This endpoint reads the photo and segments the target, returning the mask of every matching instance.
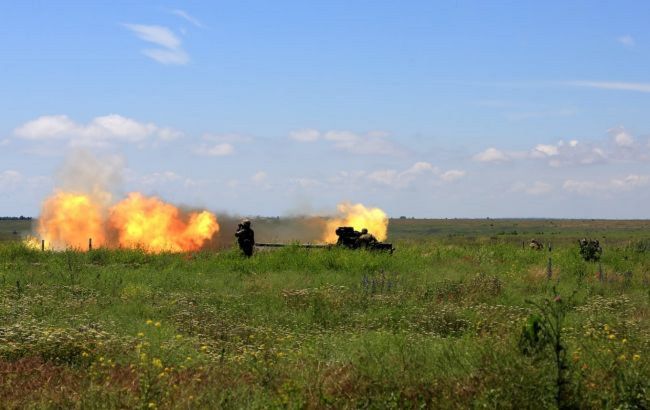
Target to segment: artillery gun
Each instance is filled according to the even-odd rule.
[[[366,241],[363,240],[361,232],[357,231],[352,227],[338,227],[335,232],[338,237],[336,244],[296,244],[270,243],[256,243],[255,246],[262,248],[275,248],[291,246],[296,246],[304,248],[330,248],[334,246],[343,247],[354,250],[359,249],[365,249],[373,251],[386,251],[392,253],[394,250],[392,243],[385,243],[374,240]]]

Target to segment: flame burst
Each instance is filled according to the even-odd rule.
[[[149,252],[169,251],[173,252],[190,251],[200,249],[219,229],[216,217],[207,211],[192,213],[184,217],[178,208],[166,203],[155,197],[146,197],[139,193],[132,193],[125,199],[110,207],[105,206],[102,202],[89,195],[59,191],[44,202],[39,220],[38,232],[41,238],[45,240],[47,248],[56,249],[74,248],[84,250],[88,248],[88,239],[92,238],[93,246],[136,248],[141,248]]]
[[[387,238],[388,222],[388,215],[381,209],[372,207],[368,208],[362,204],[340,203],[337,207],[340,216],[326,220],[326,229],[324,234],[323,241],[327,243],[335,243],[338,238],[335,232],[336,228],[342,226],[352,226],[355,230],[368,229],[369,233],[373,234],[380,242]]]
[[[171,251],[175,252],[197,250],[218,231],[219,227],[215,216],[207,211],[191,214],[187,222],[181,219],[179,209],[154,197],[145,197],[139,193],[131,193],[128,197],[113,207],[110,212],[109,223],[118,233],[119,246],[129,248],[141,247],[151,252]]]
[[[48,247],[58,249],[70,247],[71,248],[84,249],[88,247],[89,237],[96,246],[102,246],[105,242],[105,232],[102,208],[99,203],[89,196],[77,193],[58,191],[43,203],[38,230],[41,238],[45,239]]]

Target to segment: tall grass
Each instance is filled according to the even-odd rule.
[[[466,242],[441,238],[422,241],[402,240],[393,255],[341,249],[307,249],[292,247],[257,253],[252,259],[244,258],[236,251],[151,255],[138,250],[107,250],[51,252],[32,251],[17,243],[0,243],[0,373],[7,375],[0,387],[0,401],[8,407],[185,407],[189,408],[348,407],[552,407],[557,404],[556,365],[547,355],[524,355],[518,347],[522,332],[536,310],[529,302],[550,298],[554,285],[561,296],[575,293],[574,302],[563,318],[562,342],[569,362],[566,377],[571,402],[580,407],[647,406],[650,342],[648,273],[650,260],[641,247],[622,244],[605,249],[601,262],[608,279],[598,277],[598,265],[581,260],[573,240],[560,241],[552,252],[531,250],[509,240],[482,238]],[[546,277],[547,258],[552,257],[552,278]]]

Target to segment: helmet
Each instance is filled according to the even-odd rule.
[[[368,232],[369,231],[365,228],[364,227],[361,231],[361,234],[367,234]]]
[[[242,225],[246,227],[250,227],[251,223],[252,222],[248,219],[245,219],[242,221]]]

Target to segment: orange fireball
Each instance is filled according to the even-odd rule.
[[[340,215],[337,217],[327,219],[323,241],[327,243],[335,243],[338,238],[335,232],[336,228],[343,226],[350,226],[359,231],[365,227],[380,241],[387,239],[388,219],[387,214],[379,208],[366,207],[362,204],[340,203],[337,208]]]
[[[92,239],[93,247],[106,247],[141,248],[149,252],[169,251],[174,252],[199,250],[219,229],[215,215],[207,211],[185,214],[174,206],[154,197],[146,197],[139,193],[132,193],[125,199],[110,208],[97,198],[106,196],[89,195],[81,193],[58,191],[53,195],[44,201],[38,227],[38,232],[41,239],[45,240],[46,247],[57,250],[69,248],[84,250],[88,249],[88,240]],[[30,240],[25,243],[31,247],[38,247],[39,240]]]
[[[105,242],[105,233],[101,206],[89,196],[84,194],[58,191],[44,202],[42,208],[42,213],[39,219],[39,226],[38,230],[41,238],[45,240],[48,247],[55,249],[75,248],[80,249],[87,249],[89,239],[92,238],[94,244],[101,247]]]
[[[169,251],[176,252],[197,250],[218,231],[219,227],[215,216],[207,211],[190,214],[188,218],[182,218],[181,213],[175,206],[166,203],[155,197],[145,197],[139,193],[130,193],[128,197],[111,208],[108,223],[117,232],[118,246],[128,248],[142,248],[147,251],[154,252]]]

